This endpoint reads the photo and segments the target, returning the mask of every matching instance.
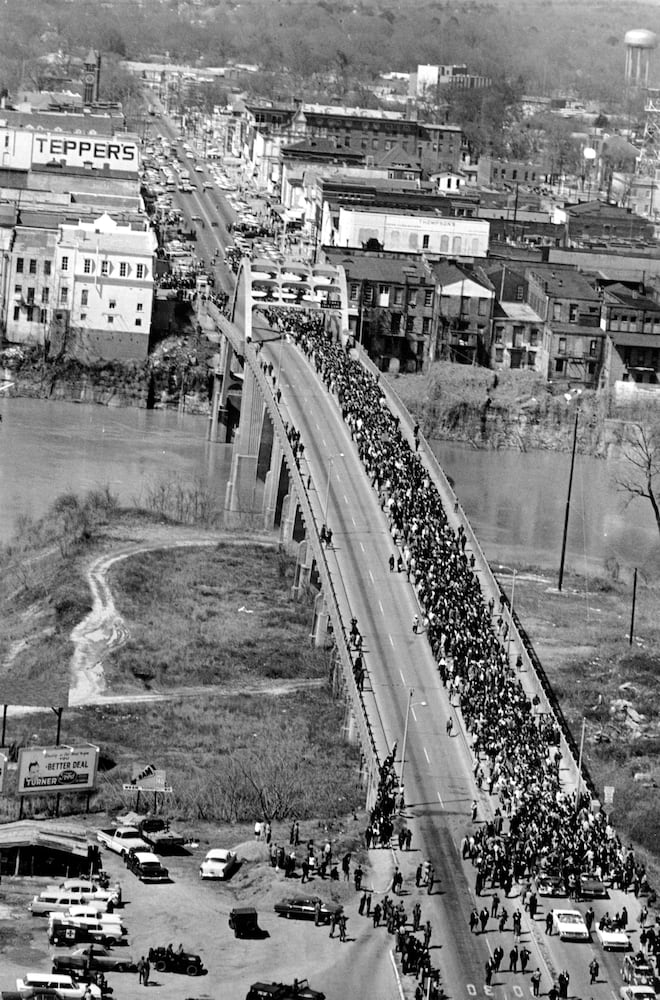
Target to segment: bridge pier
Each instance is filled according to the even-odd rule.
[[[231,365],[234,355],[232,345],[227,337],[222,337],[221,344],[220,359],[218,367],[213,374],[213,388],[207,440],[217,443],[220,423],[225,425],[225,444],[229,439],[230,433],[227,415],[227,404],[231,371]],[[224,420],[220,419],[223,414]]]
[[[320,592],[315,599],[312,633],[315,646],[327,649],[331,649],[335,644],[334,633],[326,601],[322,591]]]
[[[294,581],[291,588],[291,595],[293,600],[299,600],[308,587],[310,582],[313,558],[306,540],[299,542],[294,573]],[[312,632],[312,636],[316,633],[313,625]]]
[[[274,436],[272,442],[269,467],[265,481],[263,508],[264,512],[264,526],[267,530],[275,528],[283,460],[283,450],[278,437]],[[264,419],[269,419],[266,414]]]
[[[230,522],[243,515],[253,515],[258,512],[257,495],[257,477],[259,453],[265,412],[265,404],[261,396],[258,384],[250,368],[246,367],[244,373],[240,418],[234,444],[231,473],[226,492],[226,517]]]

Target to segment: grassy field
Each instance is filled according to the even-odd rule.
[[[109,659],[105,669],[113,690],[134,689],[136,681],[140,687],[235,683],[256,678],[312,678],[327,675],[327,660],[308,640],[312,617],[309,606],[291,601],[292,563],[275,547],[249,546],[220,542],[216,548],[187,551],[165,550],[147,553],[116,564],[111,573],[111,584],[119,610],[130,622],[131,639]]]

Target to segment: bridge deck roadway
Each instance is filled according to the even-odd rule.
[[[423,918],[433,920],[433,963],[442,970],[444,990],[449,997],[495,996],[505,998],[531,995],[529,977],[502,972],[494,976],[492,987],[484,987],[484,963],[499,942],[506,951],[502,969],[508,969],[508,953],[514,942],[510,922],[504,934],[497,933],[492,920],[487,934],[472,936],[467,925],[472,906],[490,905],[490,898],[475,899],[473,867],[460,859],[459,843],[470,824],[470,805],[477,797],[481,819],[495,807],[495,799],[477,791],[472,774],[473,759],[462,724],[450,739],[444,726],[452,709],[425,636],[412,634],[412,617],[418,610],[416,597],[404,574],[389,573],[388,560],[394,549],[387,522],[361,464],[338,407],[305,358],[292,343],[283,344],[281,377],[284,416],[300,431],[306,448],[301,471],[311,473],[313,506],[322,524],[328,499],[327,522],[335,534],[328,561],[345,622],[355,615],[363,635],[371,710],[377,713],[391,746],[397,739],[400,758],[409,692],[412,688],[405,766],[406,820],[414,832],[412,853],[397,858],[406,877],[406,905],[409,910],[416,897],[413,875],[417,863],[427,857],[435,867],[439,884],[431,897],[422,897]],[[567,968],[571,976],[569,997],[618,997],[618,958],[605,954],[598,945],[563,944],[543,934],[546,906],[576,906],[567,900],[543,901],[533,927],[525,915],[522,941],[532,952],[529,970],[542,969],[542,992],[546,992],[559,969]],[[588,963],[595,954],[601,964],[601,983],[589,987]],[[594,904],[597,917],[608,908],[612,914],[624,903],[615,892],[615,898]],[[264,356],[277,364],[276,349],[264,344]],[[505,902],[510,915],[521,902],[516,897]]]

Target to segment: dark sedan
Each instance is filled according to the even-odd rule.
[[[608,898],[608,891],[602,880],[593,873],[587,872],[582,872],[579,877],[579,893],[581,898],[586,899]]]
[[[537,876],[537,891],[540,896],[553,897],[564,897],[567,895],[565,881],[563,877],[557,872],[543,872]]]
[[[304,897],[298,896],[294,897],[287,897],[274,905],[275,912],[287,918],[315,919],[317,904],[319,905],[319,913],[321,921],[328,922],[333,915],[338,916],[342,911],[342,906],[326,902],[315,896]]]
[[[132,956],[128,955],[124,952],[114,952],[104,947],[96,945],[89,945],[61,955],[54,955],[52,968],[53,972],[69,972],[78,970],[127,972],[136,970],[136,964]]]

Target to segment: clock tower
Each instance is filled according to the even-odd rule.
[[[91,49],[85,58],[83,70],[83,104],[90,105],[98,101],[99,93],[101,58],[99,53]]]

